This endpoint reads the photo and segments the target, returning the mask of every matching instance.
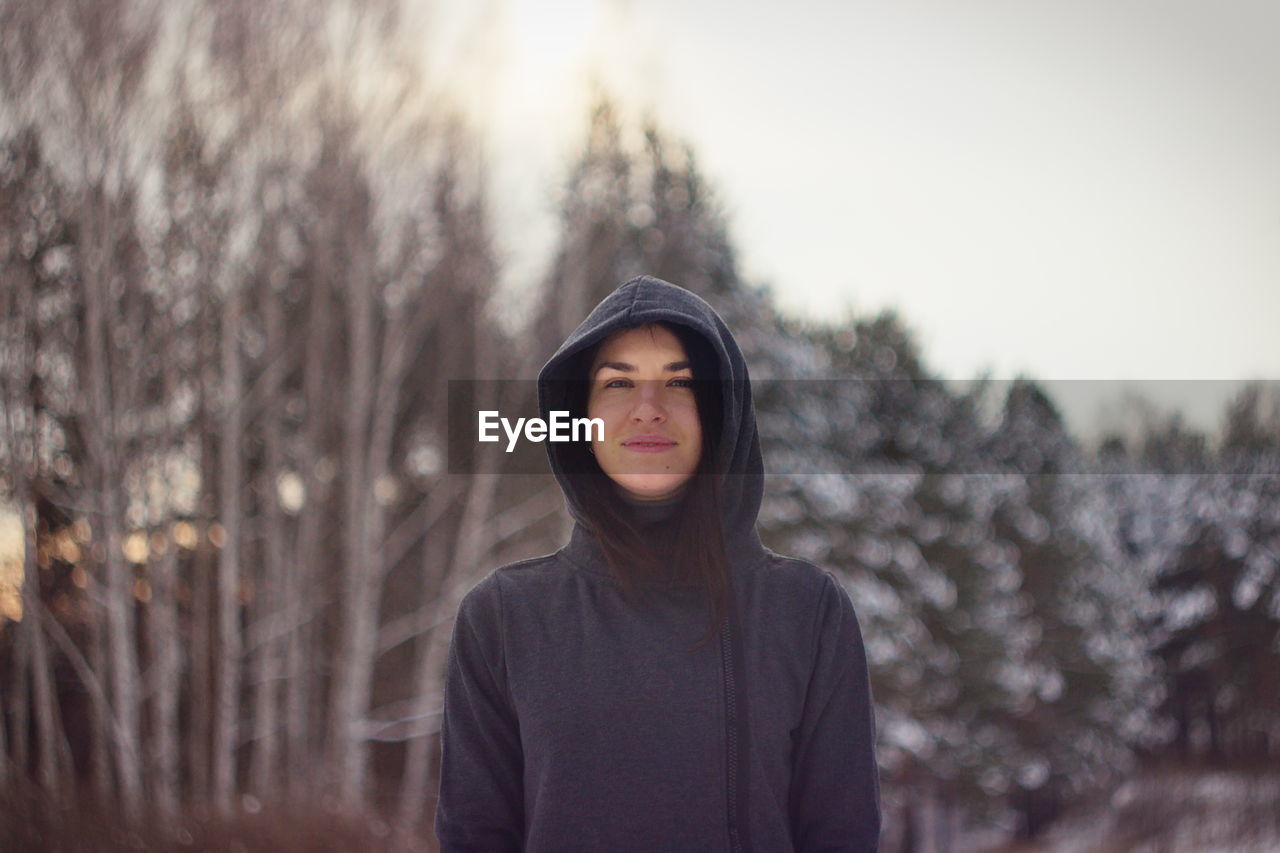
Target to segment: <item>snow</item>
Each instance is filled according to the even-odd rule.
[[[1109,800],[1078,812],[1059,822],[1048,834],[1043,849],[1049,853],[1085,853],[1089,851],[1125,849],[1139,853],[1275,853],[1280,850],[1280,775],[1222,771],[1196,773],[1184,771],[1175,773],[1145,775],[1128,780],[1114,791]]]

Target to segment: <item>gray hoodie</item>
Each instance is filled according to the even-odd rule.
[[[872,708],[863,643],[850,598],[831,574],[803,561],[779,556],[761,546],[755,527],[763,490],[763,467],[746,364],[728,328],[710,306],[687,290],[644,276],[620,286],[593,311],[543,368],[538,381],[541,415],[567,408],[557,381],[580,362],[575,357],[618,330],[653,322],[681,324],[706,337],[718,356],[725,405],[720,444],[725,533],[732,570],[732,607],[718,642],[702,643],[708,609],[696,586],[672,582],[643,600],[623,597],[594,538],[583,529],[581,509],[555,443],[547,444],[551,464],[576,523],[569,543],[556,553],[496,569],[467,594],[458,611],[449,657],[442,728],[442,767],[436,827],[443,851],[874,851],[878,841],[880,817]]]

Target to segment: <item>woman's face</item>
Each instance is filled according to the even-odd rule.
[[[588,417],[604,420],[604,440],[591,443],[600,469],[627,495],[638,500],[660,500],[678,495],[695,471],[701,454],[702,438],[688,356],[678,338],[666,327],[656,325],[624,330],[607,338],[598,350],[589,372]]]

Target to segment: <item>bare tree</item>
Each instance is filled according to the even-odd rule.
[[[39,215],[51,201],[35,136],[29,132],[23,134],[10,151],[11,171],[0,180],[4,230],[20,237],[21,245],[10,244],[9,257],[0,257],[5,285],[0,292],[0,348],[3,352],[0,397],[5,423],[4,442],[9,496],[22,520],[24,532],[21,599],[23,618],[18,625],[11,706],[14,722],[14,765],[25,770],[28,724],[36,731],[36,779],[55,803],[67,795],[70,767],[64,760],[66,749],[60,709],[56,705],[53,689],[52,662],[39,618],[41,580],[37,560],[39,548],[37,529],[37,482],[50,465],[47,452],[42,451],[41,426],[45,419],[43,385],[36,364],[44,334],[36,313],[37,288],[46,254],[60,241],[56,220]],[[8,771],[7,755],[0,754],[0,760]]]
[[[69,777],[72,764],[52,687],[54,664],[72,669],[89,693],[86,760],[103,803],[118,803],[127,820],[175,816],[184,801],[234,811],[245,759],[249,790],[262,800],[334,790],[351,809],[368,808],[371,743],[406,744],[404,812],[428,790],[447,626],[461,594],[493,560],[488,525],[510,501],[493,477],[450,477],[424,459],[444,445],[446,376],[500,373],[501,335],[488,313],[496,272],[481,174],[466,132],[406,68],[406,43],[394,43],[395,3],[360,5],[333,0],[317,19],[288,4],[223,3],[215,9],[57,0],[1,7],[3,110],[32,121],[35,135],[55,149],[75,235],[66,248],[71,390],[56,417],[70,438],[75,483],[57,498],[84,534],[82,553],[66,562],[81,623],[69,630],[41,599],[39,572],[27,566],[28,619],[21,626],[20,677],[6,686],[5,749],[51,789]],[[19,383],[6,385],[7,443],[30,430]],[[508,517],[508,542],[548,513],[542,500]],[[18,293],[4,309],[30,325],[41,315]],[[372,62],[391,84],[357,91]],[[7,379],[24,369],[5,352]],[[420,596],[387,595],[389,581]],[[29,562],[44,546],[33,539],[26,548]]]

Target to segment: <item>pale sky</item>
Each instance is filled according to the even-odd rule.
[[[602,79],[637,115],[650,110],[670,133],[689,140],[725,205],[748,280],[770,284],[786,310],[819,318],[896,306],[917,333],[930,367],[949,378],[1028,375],[1044,379],[1177,380],[1280,378],[1280,6],[1267,2],[1067,0],[865,0],[861,2],[735,3],[726,0],[492,0],[482,12],[441,9],[438,31],[460,49],[439,55],[486,135],[511,282],[517,285],[537,275],[555,232],[549,209],[555,188],[583,135],[592,79]],[[1195,388],[1206,418],[1230,390],[1214,383],[1145,385],[1146,394]]]

